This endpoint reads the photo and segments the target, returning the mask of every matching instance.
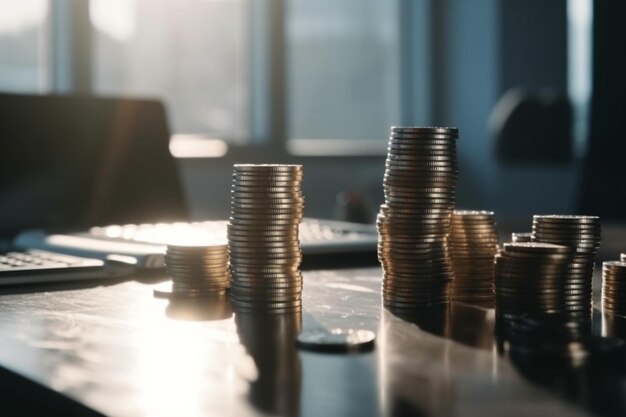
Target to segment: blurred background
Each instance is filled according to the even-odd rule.
[[[0,92],[58,93],[157,98],[166,104],[171,134],[170,151],[176,157],[194,219],[226,218],[233,162],[296,162],[305,164],[306,216],[371,222],[382,199],[382,181],[388,132],[391,125],[440,125],[460,128],[458,207],[495,210],[500,218],[524,218],[530,228],[531,213],[565,213],[598,214],[617,219],[626,216],[624,168],[620,164],[624,149],[624,65],[625,31],[619,21],[626,7],[599,0],[222,0],[0,0]]]

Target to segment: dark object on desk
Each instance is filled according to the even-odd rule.
[[[0,94],[0,134],[4,140],[0,160],[0,236],[10,236],[26,228],[66,228],[81,229],[97,224],[182,220],[186,218],[184,200],[175,161],[169,153],[169,132],[163,105],[156,101],[113,98]]]
[[[572,111],[567,96],[546,90],[538,93],[531,93],[513,89],[505,93],[495,106],[491,118],[491,123],[495,141],[494,146],[498,160],[508,164],[528,165],[547,164],[562,164],[567,163],[571,160],[572,152]]]

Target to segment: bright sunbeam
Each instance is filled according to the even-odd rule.
[[[30,26],[34,26],[38,24],[44,19],[48,12],[48,1],[44,0],[21,0],[18,2],[14,0],[0,0],[0,33],[14,32],[18,32]]]
[[[573,104],[575,117],[574,132],[576,151],[578,155],[584,155],[586,150],[586,140],[588,133],[588,124],[590,100],[592,91],[592,53],[593,7],[592,0],[568,0],[567,4],[568,22],[568,92]]]
[[[135,314],[140,325],[134,335],[133,345],[136,350],[132,352],[135,359],[131,372],[140,390],[138,397],[138,407],[146,415],[155,417],[164,416],[180,416],[193,417],[206,415],[206,409],[215,410],[219,416],[238,412],[233,409],[247,389],[247,382],[236,375],[235,365],[247,356],[239,346],[238,337],[230,330],[231,322],[215,322],[211,324],[199,322],[186,322],[167,319],[163,313],[163,305],[146,298],[146,302],[135,306]],[[224,355],[225,350],[233,355]]]
[[[90,19],[94,27],[119,41],[125,41],[131,39],[135,32],[136,8],[136,4],[135,0],[90,0]]]

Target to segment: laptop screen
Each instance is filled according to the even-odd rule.
[[[169,134],[164,107],[158,101],[91,97],[0,94],[0,135],[3,144],[0,153],[0,237],[10,237],[21,230],[30,228],[81,229],[95,225],[185,220],[187,216],[182,189],[175,160],[169,152]]]

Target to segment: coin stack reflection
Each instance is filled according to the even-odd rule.
[[[602,278],[602,307],[603,311],[620,315],[626,315],[626,262],[622,261],[608,261],[603,263]],[[622,258],[624,257],[622,253]]]
[[[534,215],[533,220],[533,241],[570,246],[573,255],[568,265],[566,276],[565,288],[566,292],[565,297],[567,311],[574,315],[588,316],[592,310],[592,280],[595,263],[595,256],[601,242],[601,228],[599,218],[595,216],[557,215]]]
[[[532,242],[520,242],[516,243],[505,243],[503,250],[496,258],[495,278],[496,290],[496,311],[501,322],[506,322],[517,315],[526,314],[560,313],[564,312],[565,283],[564,279],[567,266],[570,256],[570,248],[566,246]]]
[[[453,276],[446,240],[450,230],[450,219],[454,206],[457,175],[456,144],[458,133],[457,128],[415,127],[392,127],[386,162],[386,169],[383,182],[385,199],[377,218],[377,227],[379,235],[378,255],[384,271],[382,291],[384,306],[394,309],[412,309],[447,305],[450,295],[449,287]]]
[[[477,211],[455,210],[452,217],[450,238],[448,239],[449,251],[454,273],[454,280],[452,286],[452,300],[473,303],[488,303],[494,301],[494,258],[499,251],[496,225],[493,212],[487,211]]]
[[[262,165],[236,164],[234,170],[231,197],[231,215],[227,228],[232,279],[231,296],[234,310],[239,312],[265,310],[273,312],[296,311],[301,310],[302,275],[299,269],[302,257],[299,239],[299,225],[303,217],[304,199],[301,192],[303,172],[301,165]]]

